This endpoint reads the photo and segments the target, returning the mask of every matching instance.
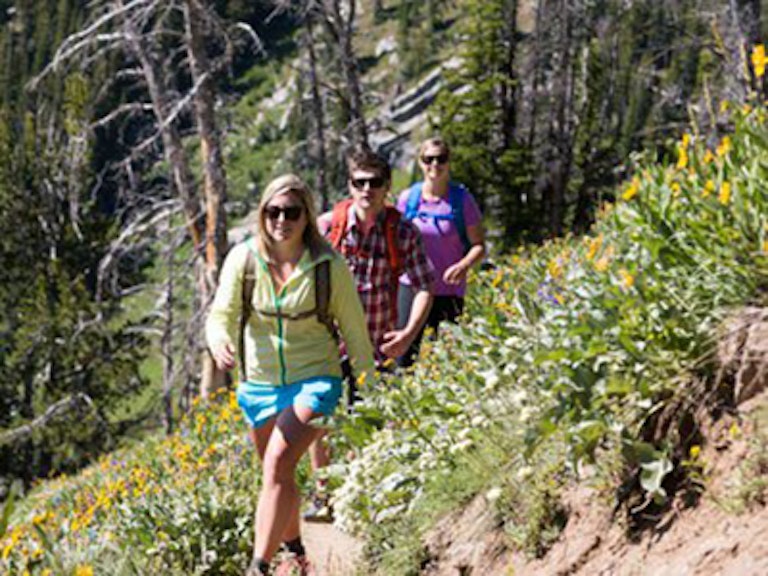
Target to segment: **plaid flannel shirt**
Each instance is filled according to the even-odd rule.
[[[383,225],[385,217],[385,211],[380,214],[368,235],[364,237],[358,226],[358,219],[352,205],[350,206],[346,229],[341,241],[340,250],[353,274],[366,317],[369,333],[374,347],[376,364],[380,365],[387,359],[380,350],[385,332],[397,329],[392,323],[391,307],[397,303],[391,301],[391,286],[398,283],[398,278],[393,277],[387,258],[386,240]],[[434,270],[428,258],[418,229],[410,222],[402,218],[398,228],[398,242],[400,253],[404,256],[403,273],[409,277],[413,289],[418,292],[424,290],[431,292],[434,279]],[[324,231],[327,235],[330,231],[330,227]]]

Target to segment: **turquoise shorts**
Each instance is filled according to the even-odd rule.
[[[313,412],[328,416],[333,413],[340,399],[342,392],[342,378],[329,376],[321,376],[283,386],[277,386],[247,382],[241,382],[237,389],[237,399],[245,418],[253,428],[260,428],[271,418],[289,407],[294,405],[310,408]]]

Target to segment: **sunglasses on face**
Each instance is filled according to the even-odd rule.
[[[294,205],[292,206],[279,207],[277,206],[269,206],[264,209],[264,212],[267,218],[271,220],[278,220],[281,214],[283,215],[285,220],[290,221],[298,221],[303,212],[303,206]]]
[[[377,176],[376,177],[366,178],[351,178],[350,181],[352,185],[355,189],[361,190],[365,189],[365,185],[368,184],[369,189],[379,188],[383,187],[386,181],[383,177]]]
[[[448,162],[448,154],[442,153],[438,155],[424,155],[420,158],[425,165],[431,165],[435,163],[439,165],[442,165]]]

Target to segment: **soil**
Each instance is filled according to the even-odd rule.
[[[701,450],[696,460],[702,465],[701,494],[695,505],[688,505],[684,496],[676,496],[668,510],[643,530],[630,531],[625,513],[612,510],[610,504],[585,482],[571,487],[563,497],[569,520],[559,538],[543,558],[532,559],[509,548],[509,541],[484,497],[480,495],[466,507],[445,517],[426,538],[425,545],[431,558],[422,573],[431,576],[567,576],[574,575],[661,576],[768,575],[768,389],[768,308],[744,310],[727,325],[719,346],[720,376],[734,382],[732,412],[700,420]],[[306,524],[305,539],[319,576],[351,576],[358,573],[354,565],[361,553],[361,544],[327,524]],[[739,487],[752,486],[749,499]]]
[[[764,489],[761,497],[755,498],[751,507],[737,514],[732,508],[735,498],[735,471],[754,450],[754,438],[768,434],[768,393],[764,392],[741,406],[737,414],[722,418],[704,432],[708,440],[700,456],[705,465],[705,492],[696,506],[687,508],[679,501],[650,529],[630,536],[623,521],[593,489],[576,485],[563,497],[570,519],[559,539],[542,559],[531,559],[509,549],[502,531],[493,525],[493,517],[483,498],[478,498],[464,510],[445,519],[433,532],[427,542],[433,560],[424,573],[433,576],[558,575],[665,576],[768,575],[768,492]],[[762,470],[762,478],[768,478],[768,470]]]
[[[362,544],[351,536],[335,528],[331,523],[316,523],[304,523],[302,530],[302,536],[310,559],[315,569],[316,576],[353,576],[358,573],[355,567],[362,553]]]

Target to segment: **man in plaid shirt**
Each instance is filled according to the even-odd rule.
[[[391,171],[388,163],[368,148],[354,149],[347,157],[348,187],[351,198],[347,208],[344,228],[341,232],[340,242],[335,243],[352,271],[367,319],[368,328],[375,351],[377,365],[382,366],[388,358],[395,359],[404,354],[418,334],[427,317],[432,300],[431,290],[434,279],[434,270],[426,254],[420,234],[416,226],[403,218],[396,218],[395,248],[401,258],[402,272],[408,275],[415,293],[413,304],[408,321],[404,327],[397,329],[396,302],[398,277],[394,274],[388,258],[387,236],[385,232],[387,213],[386,201],[390,189]],[[328,237],[332,232],[332,212],[327,212],[318,219],[320,231]]]
[[[410,221],[390,212],[397,209],[386,206],[391,180],[391,169],[387,162],[368,148],[359,148],[347,155],[348,185],[351,201],[343,202],[332,211],[318,217],[318,228],[335,246],[345,258],[354,277],[367,320],[368,329],[374,348],[377,368],[387,367],[388,359],[395,360],[406,352],[426,321],[432,301],[432,286],[435,274],[424,247],[419,230]],[[404,327],[397,329],[397,296],[398,276],[392,269],[390,258],[393,248],[397,250],[401,272],[408,275],[415,294],[408,321]],[[323,478],[318,480],[310,507],[304,514],[304,519],[310,521],[330,518],[331,512]],[[330,456],[320,437],[309,448],[312,468],[316,471],[330,463]],[[351,402],[356,392],[354,379],[347,377]],[[397,244],[393,247],[388,247],[388,237]],[[388,234],[387,226],[397,226]]]

